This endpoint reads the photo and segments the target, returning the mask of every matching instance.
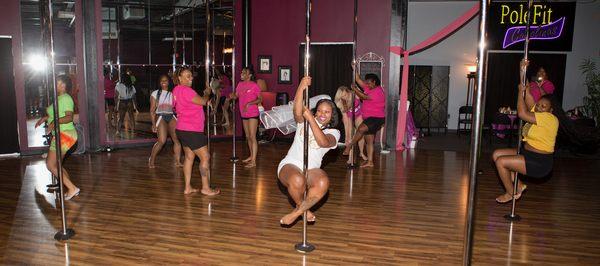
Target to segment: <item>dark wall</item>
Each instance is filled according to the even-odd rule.
[[[299,63],[298,51],[300,43],[304,42],[305,28],[305,1],[295,1],[252,0],[251,32],[252,63],[256,69],[258,55],[272,55],[272,66],[273,72],[269,74],[258,74],[257,77],[263,79],[268,83],[269,91],[280,92],[288,92],[291,96],[298,83]],[[390,32],[391,0],[371,1],[359,0],[357,51],[357,57],[368,52],[373,52],[385,58],[386,62],[381,79],[385,86],[388,79],[388,71]],[[311,42],[352,42],[353,36],[353,0],[332,0],[328,1],[313,1],[311,24]],[[292,66],[293,79],[291,84],[277,84],[277,69],[279,65],[287,65]],[[242,20],[236,20],[236,25],[241,25]]]

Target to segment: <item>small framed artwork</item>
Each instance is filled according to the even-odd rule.
[[[272,60],[271,56],[261,55],[259,55],[258,58],[258,65],[259,67],[257,72],[260,73],[272,73],[272,65],[271,67]]]
[[[291,66],[279,66],[278,71],[278,84],[291,84],[292,82],[292,71]]]

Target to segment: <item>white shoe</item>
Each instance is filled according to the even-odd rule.
[[[68,201],[72,199],[74,197],[79,195],[80,194],[80,190],[78,187],[75,192],[76,193],[74,193],[71,195],[65,195],[65,200]]]

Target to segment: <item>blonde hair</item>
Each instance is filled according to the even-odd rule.
[[[349,94],[350,96],[350,91],[348,87],[346,86],[339,86],[337,90],[335,95],[335,99],[334,101],[336,105],[340,110],[343,113],[347,111],[351,108],[352,103],[350,103],[351,99],[348,99]]]

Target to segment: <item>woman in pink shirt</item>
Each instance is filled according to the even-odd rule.
[[[211,90],[208,86],[200,97],[192,88],[193,75],[190,69],[186,68],[180,68],[174,74],[173,82],[178,85],[173,90],[173,107],[177,114],[176,134],[184,149],[185,157],[183,169],[185,180],[185,185],[184,194],[198,193],[198,189],[192,188],[190,183],[193,165],[196,157],[200,157],[200,171],[202,182],[202,186],[201,193],[210,196],[219,194],[220,190],[211,188],[209,183],[208,176],[210,161],[210,155],[207,146],[208,141],[204,132],[205,116],[203,108],[209,102]]]
[[[259,113],[258,105],[260,104],[262,100],[260,88],[255,81],[254,71],[248,67],[242,68],[241,76],[242,82],[239,83],[236,88],[235,93],[232,94],[232,98],[237,98],[239,103],[239,108],[243,122],[243,126],[247,142],[250,152],[250,156],[242,161],[247,164],[245,168],[250,168],[256,166],[256,158],[258,150],[258,145],[256,135],[258,127]]]
[[[373,167],[374,136],[381,128],[385,121],[385,94],[382,87],[380,85],[380,79],[376,74],[370,73],[366,75],[364,82],[357,73],[356,76],[356,81],[358,84],[364,91],[359,90],[354,84],[352,87],[356,94],[363,102],[361,110],[363,119],[363,123],[359,125],[355,135],[349,145],[347,145],[343,153],[344,155],[348,155],[353,146],[364,137],[367,150],[367,161],[360,165],[363,167]]]
[[[222,106],[221,106],[223,114],[222,118],[223,126],[229,126],[230,123],[229,118],[229,112],[231,100],[231,93],[233,93],[232,84],[230,79],[224,74],[219,71],[220,72],[217,72],[218,77],[221,83],[221,98],[224,98]]]
[[[547,74],[544,68],[540,67],[537,72],[536,80],[530,83],[530,93],[536,103],[538,102],[541,97],[547,94],[553,94],[555,87],[552,82],[548,80]]]

